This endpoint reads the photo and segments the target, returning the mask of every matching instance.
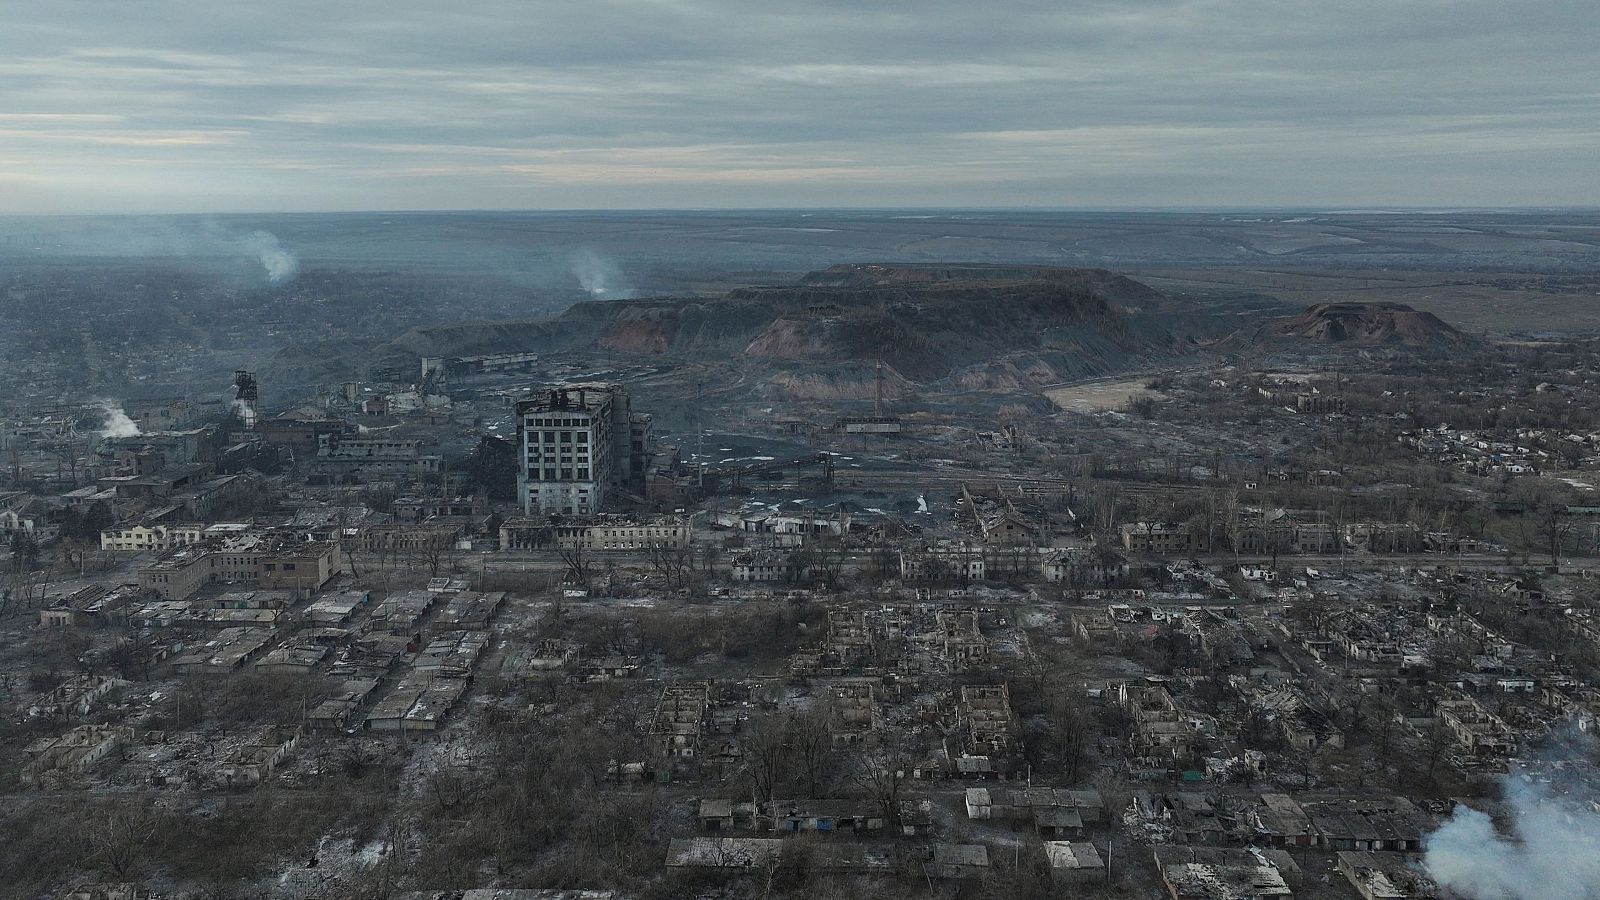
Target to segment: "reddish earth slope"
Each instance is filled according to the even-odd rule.
[[[1278,336],[1324,343],[1349,343],[1366,346],[1393,345],[1422,348],[1451,346],[1471,342],[1471,338],[1444,322],[1433,314],[1395,303],[1328,303],[1311,306],[1298,316],[1277,325],[1273,330]]]

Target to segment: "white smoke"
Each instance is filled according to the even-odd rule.
[[[233,399],[231,403],[231,408],[241,421],[245,428],[254,428],[257,422],[257,412],[250,404],[241,399]]]
[[[571,264],[572,272],[582,288],[595,299],[625,299],[631,296],[632,291],[616,263],[592,250],[586,249],[573,254]]]
[[[278,285],[294,279],[299,272],[299,260],[275,235],[262,230],[242,231],[214,221],[159,217],[118,217],[105,219],[74,220],[43,224],[29,223],[30,236],[41,254],[74,256],[174,258],[198,262],[244,260],[259,265],[262,276],[268,284]]]
[[[122,438],[139,436],[142,432],[136,422],[129,417],[121,405],[111,400],[98,400],[98,404],[105,416],[105,420],[97,436],[103,438]]]
[[[293,279],[299,273],[299,260],[281,245],[278,238],[268,232],[257,230],[239,239],[242,248],[254,254],[260,263],[270,284],[277,285]]]
[[[1524,770],[1506,777],[1502,787],[1510,815],[1508,835],[1498,832],[1488,814],[1458,804],[1449,820],[1426,838],[1423,866],[1435,882],[1467,900],[1590,900],[1600,895],[1600,808],[1592,785],[1567,784],[1575,779],[1558,778],[1552,782]]]

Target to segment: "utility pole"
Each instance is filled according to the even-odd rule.
[[[697,488],[703,489],[705,464],[703,452],[704,438],[704,428],[702,416],[703,388],[703,382],[697,381],[695,387],[695,399],[691,414],[692,423],[696,433],[696,445],[695,454],[697,469]]]
[[[884,383],[883,362],[880,354],[876,361],[875,368],[875,396],[874,417],[883,418]]]

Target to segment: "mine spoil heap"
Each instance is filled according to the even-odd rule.
[[[1276,330],[1277,335],[1324,343],[1350,343],[1364,345],[1401,345],[1409,347],[1442,347],[1467,343],[1471,338],[1429,313],[1399,303],[1325,303],[1311,306],[1298,316],[1280,325]]]

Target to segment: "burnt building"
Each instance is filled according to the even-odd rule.
[[[632,413],[629,395],[620,385],[573,385],[553,389],[516,405],[519,451],[518,498],[527,514],[592,514],[600,511],[605,503],[620,491],[640,493],[651,440],[649,417]]]

